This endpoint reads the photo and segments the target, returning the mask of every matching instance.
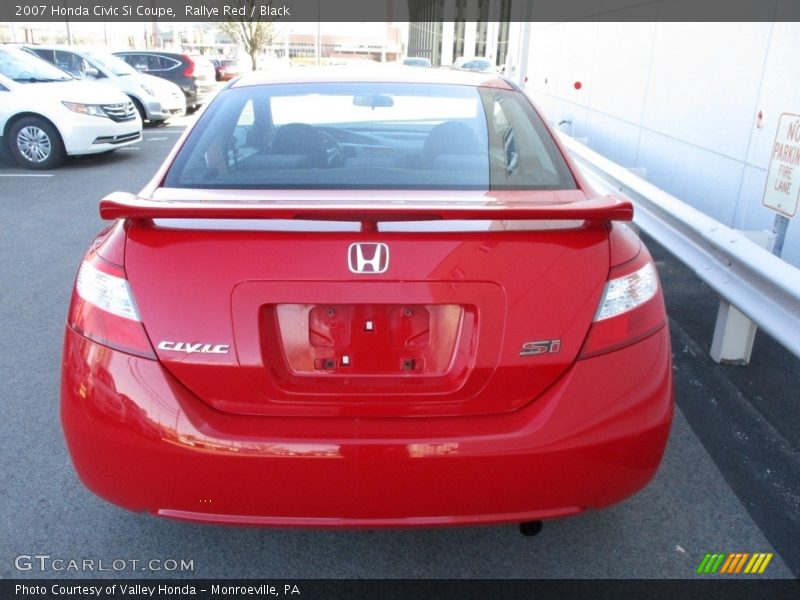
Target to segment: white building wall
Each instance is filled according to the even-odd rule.
[[[440,58],[440,64],[444,66],[452,64],[453,60],[453,48],[455,28],[454,17],[455,11],[454,0],[446,0],[444,4],[443,16],[442,43],[442,50]]]
[[[769,159],[779,117],[782,112],[800,113],[800,71],[795,58],[800,55],[800,23],[534,23],[531,28],[526,89],[550,120],[572,135],[587,139],[589,146],[626,167],[645,167],[648,180],[727,225],[741,229],[771,229],[774,213],[761,205]],[[783,255],[787,261],[800,267],[800,216],[790,224]],[[756,125],[758,111],[764,113],[763,129]]]

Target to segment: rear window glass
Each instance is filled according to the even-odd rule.
[[[314,83],[233,88],[222,91],[205,112],[177,156],[164,181],[168,187],[208,188],[401,189],[575,189],[575,182],[541,120],[520,92],[455,85],[406,84],[324,84]]]

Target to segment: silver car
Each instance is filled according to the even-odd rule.
[[[25,49],[78,78],[100,80],[114,85],[128,96],[133,102],[143,121],[162,122],[174,116],[181,116],[185,114],[185,105],[183,93],[177,85],[157,77],[140,73],[118,57],[108,53],[91,49],[79,49],[71,46],[29,45]]]

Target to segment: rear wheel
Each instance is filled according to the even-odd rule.
[[[25,117],[14,123],[9,131],[9,148],[12,155],[17,162],[24,167],[35,169],[49,169],[58,166],[64,159],[66,154],[63,142],[59,133],[51,124],[39,117]]]

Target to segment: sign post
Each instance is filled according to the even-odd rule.
[[[788,228],[789,218],[780,214],[776,214],[773,226],[773,235],[774,239],[772,249],[772,253],[776,256],[781,256],[781,255],[786,234]]]

